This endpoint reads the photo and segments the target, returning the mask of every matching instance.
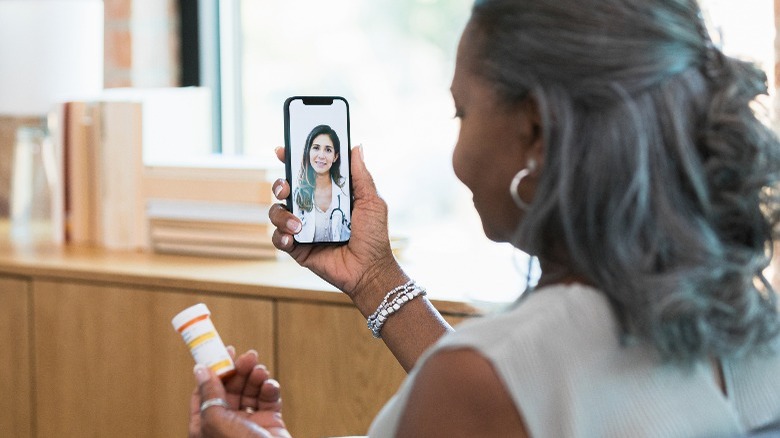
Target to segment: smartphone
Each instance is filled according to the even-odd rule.
[[[293,237],[297,243],[342,244],[349,242],[351,232],[352,184],[350,170],[350,137],[349,104],[342,96],[295,96],[287,99],[284,103],[285,155],[286,178],[292,191],[287,200],[287,208],[302,221],[302,230]]]

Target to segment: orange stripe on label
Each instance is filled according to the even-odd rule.
[[[209,316],[207,313],[206,315],[202,315],[198,317],[194,318],[181,326],[181,327],[178,328],[178,332],[180,333],[184,331],[187,328],[196,323],[204,320],[208,318]]]
[[[188,348],[191,350],[206,341],[210,339],[215,338],[216,335],[215,332],[208,332],[198,337],[197,337],[191,341],[187,344]]]
[[[210,368],[214,371],[217,372],[221,369],[225,368],[229,368],[233,366],[233,365],[230,360],[224,360],[212,365]]]

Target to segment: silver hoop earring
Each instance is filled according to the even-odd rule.
[[[509,190],[513,200],[518,208],[523,211],[527,211],[530,207],[530,206],[527,202],[523,201],[519,195],[518,190],[520,184],[523,179],[529,175],[531,171],[527,167],[519,171],[513,178],[510,184]]]

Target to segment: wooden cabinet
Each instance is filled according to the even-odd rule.
[[[344,295],[336,292],[309,272],[289,262],[245,262],[139,254],[123,254],[94,249],[63,248],[37,252],[17,252],[0,248],[0,436],[32,438],[107,437],[186,437],[190,397],[194,384],[191,355],[169,321],[179,311],[200,301],[207,305],[223,340],[241,352],[253,347],[282,385],[285,420],[296,438],[365,434],[375,414],[398,387],[406,375],[381,341],[372,338],[363,318]],[[433,301],[451,322],[477,311],[461,301]]]
[[[294,437],[365,435],[372,419],[397,388],[406,375],[382,341],[372,337],[361,314],[352,307],[303,303],[281,303],[279,307],[279,343],[287,347],[279,350],[279,378],[282,383],[285,421]]]
[[[294,303],[279,303],[278,310],[278,336],[280,347],[278,354],[278,376],[282,384],[285,422],[294,437],[315,437],[365,435],[373,419],[385,403],[396,391],[407,374],[381,340],[373,338],[362,315],[352,306]],[[463,318],[447,317],[448,323],[457,324]]]
[[[178,311],[201,301],[210,308],[216,326],[225,341],[233,343],[239,351],[253,347],[273,365],[273,314],[271,301],[138,288],[51,281],[34,281],[33,288],[35,327],[34,352],[35,356],[36,410],[38,436],[151,437],[186,436],[189,407],[188,401],[195,383],[191,371],[194,363],[179,334],[173,330],[170,320]]]
[[[32,382],[30,378],[30,338],[29,313],[30,303],[29,282],[21,279],[0,276],[0,431],[0,435],[11,437],[32,437]]]

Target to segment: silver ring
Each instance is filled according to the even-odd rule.
[[[257,411],[253,408],[251,407],[247,407],[243,409],[246,413],[250,415],[256,412]]]
[[[230,409],[229,405],[224,399],[220,398],[214,398],[203,401],[200,406],[200,411],[203,412],[207,409],[214,406],[220,406],[226,409]]]

